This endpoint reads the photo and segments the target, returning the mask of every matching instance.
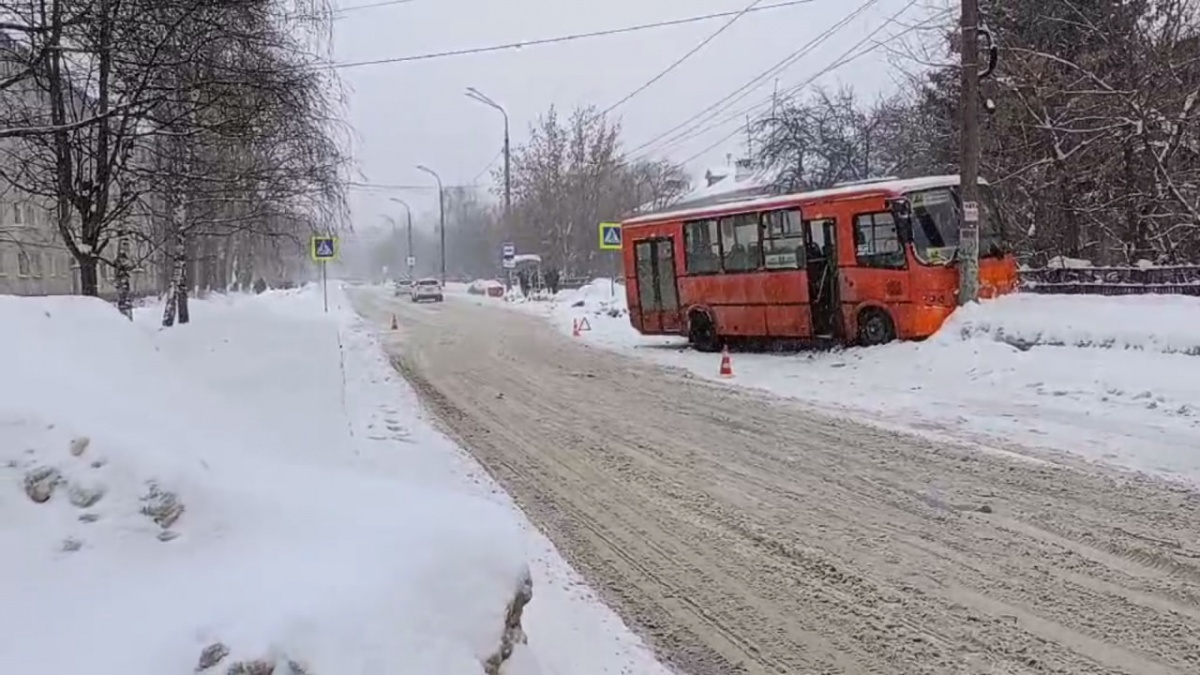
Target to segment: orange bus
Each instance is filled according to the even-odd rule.
[[[873,345],[900,339],[921,339],[934,333],[957,306],[958,275],[956,258],[961,212],[958,175],[856,182],[824,190],[751,199],[631,218],[623,222],[622,249],[630,322],[642,334],[685,335],[695,348],[709,352],[732,338],[766,338]],[[1017,264],[1004,240],[1002,222],[991,204],[991,189],[981,179],[980,252],[980,295],[986,298],[1014,291],[1017,283]]]

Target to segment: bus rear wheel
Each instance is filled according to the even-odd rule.
[[[886,311],[876,308],[866,308],[859,315],[857,336],[859,345],[864,346],[875,346],[889,343],[896,339],[896,331],[893,321]]]
[[[720,341],[714,324],[707,314],[697,312],[689,316],[689,341],[693,348],[702,352],[717,352],[720,348]]]

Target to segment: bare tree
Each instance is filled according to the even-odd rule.
[[[611,268],[611,257],[602,258],[596,242],[598,223],[616,219],[646,204],[664,206],[687,191],[688,181],[680,169],[664,162],[628,162],[620,152],[620,127],[590,107],[577,109],[564,121],[553,107],[531,127],[529,141],[514,150],[512,163],[513,209],[510,237],[522,251],[537,251],[551,264],[568,273],[591,273]]]

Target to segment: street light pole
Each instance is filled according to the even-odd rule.
[[[412,217],[411,207],[402,199],[393,197],[389,200],[405,207],[407,218],[407,251],[406,260],[409,278],[413,279],[413,265],[411,261],[415,258],[413,251],[413,240]]]
[[[473,87],[468,87],[466,95],[470,98],[497,110],[503,115],[504,125],[504,143],[503,147],[504,163],[505,205],[505,225],[508,226],[511,213],[511,185],[510,162],[510,131],[509,118],[504,107],[500,105]]]
[[[444,289],[446,281],[446,239],[445,216],[443,186],[440,176],[433,170],[423,165],[417,165],[417,169],[433,176],[438,186],[439,218],[440,240],[441,283]]]

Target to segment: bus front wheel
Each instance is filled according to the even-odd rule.
[[[715,352],[719,350],[720,344],[715,325],[707,314],[696,312],[689,317],[689,341],[695,350],[703,352]]]
[[[896,332],[894,324],[889,314],[884,310],[877,308],[866,308],[860,314],[858,320],[858,343],[862,346],[875,346],[888,343],[896,339]]]

